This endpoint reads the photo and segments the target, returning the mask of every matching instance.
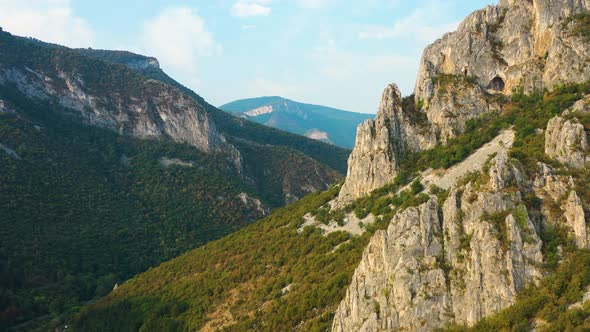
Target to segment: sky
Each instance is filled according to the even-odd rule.
[[[0,0],[0,27],[16,35],[27,36],[72,47],[127,50],[156,57],[164,71],[199,94],[212,104],[218,106],[238,99],[277,95],[298,101],[323,105],[356,112],[376,113],[382,90],[390,83],[397,83],[404,95],[412,94],[422,50],[446,32],[453,31],[467,14],[497,1],[491,0],[262,0],[45,0]]]

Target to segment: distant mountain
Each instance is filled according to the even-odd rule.
[[[346,148],[352,148],[354,144],[357,126],[365,120],[374,117],[370,114],[355,113],[318,105],[301,103],[277,96],[238,100],[221,106],[222,110],[240,115],[244,117],[262,124],[318,140],[331,143]]]

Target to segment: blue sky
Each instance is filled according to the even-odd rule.
[[[303,102],[314,103],[358,112],[375,113],[383,87],[392,82],[398,83],[404,95],[412,93],[419,60],[423,48],[445,32],[452,31],[466,14],[496,1],[490,0],[369,0],[359,1],[337,0],[205,0],[183,1],[146,0],[0,0],[0,25],[7,31],[73,47],[89,47],[107,49],[123,49],[157,57],[163,69],[180,82],[192,88],[211,103],[217,106],[237,99],[268,95],[278,95]]]

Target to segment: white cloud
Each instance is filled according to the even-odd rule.
[[[202,18],[190,8],[182,7],[172,7],[164,10],[156,17],[144,23],[143,31],[138,49],[139,52],[157,57],[164,68],[169,68],[175,71],[190,75],[196,74],[199,58],[218,55],[222,53],[222,47],[215,40],[213,35],[208,31]]]
[[[49,42],[60,44],[72,47],[89,47],[93,42],[94,34],[88,23],[82,18],[76,16],[72,9],[71,4],[69,0],[0,0],[0,25],[7,31],[17,35],[28,36],[43,40]]]
[[[381,25],[366,26],[359,34],[359,39],[384,39],[411,38],[421,42],[431,42],[440,37],[446,32],[454,31],[460,22],[451,22],[445,21],[445,10],[444,5],[433,5],[432,2],[428,2],[428,5],[417,9],[409,15],[397,21],[391,26],[379,26]]]
[[[268,5],[270,4],[271,0],[239,0],[235,3],[234,3],[231,9],[231,13],[233,16],[240,17],[266,16],[270,15],[272,10]]]

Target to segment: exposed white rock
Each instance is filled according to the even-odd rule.
[[[214,124],[200,104],[177,89],[155,80],[143,80],[133,84],[143,84],[141,88],[122,91],[112,89],[99,92],[95,89],[89,88],[80,75],[59,68],[55,69],[58,74],[57,80],[30,69],[23,70],[11,67],[6,68],[0,62],[0,85],[13,84],[25,95],[43,99],[56,98],[61,105],[78,113],[86,123],[141,138],[158,138],[166,136],[178,142],[187,143],[207,152],[223,152],[230,156],[237,170],[241,173],[241,157],[239,151],[232,145],[228,143],[223,135],[217,131]]]
[[[567,199],[563,202],[562,207],[564,211],[564,216],[566,220],[566,224],[573,233],[575,243],[578,248],[584,249],[589,248],[588,227],[586,224],[585,215],[581,200],[575,191],[572,190]]]
[[[590,152],[590,147],[588,143],[588,136],[583,125],[577,122],[575,118],[571,120],[567,120],[562,117],[558,116],[552,119],[548,122],[545,137],[545,153],[550,157],[570,166],[579,168],[584,167],[587,163],[590,164],[590,159],[587,154]]]
[[[506,130],[491,141],[483,146],[463,161],[456,165],[446,170],[428,170],[423,172],[421,176],[421,182],[427,189],[430,185],[434,185],[442,189],[451,189],[457,182],[457,181],[469,173],[481,171],[491,156],[501,154],[505,157],[508,150],[512,147],[515,137],[515,132],[512,130]]]
[[[523,173],[504,154],[495,158],[489,171],[490,181],[482,188],[474,188],[470,182],[465,187],[454,189],[441,207],[434,197],[419,207],[413,207],[395,215],[386,231],[378,231],[370,241],[356,270],[347,292],[336,313],[332,331],[430,331],[449,322],[454,322],[471,324],[506,307],[514,302],[517,292],[529,283],[538,281],[542,276],[539,266],[543,258],[541,252],[542,243],[524,206],[520,204],[520,192],[505,192],[508,186],[518,185]]]
[[[274,112],[273,106],[271,105],[266,105],[268,106],[263,106],[243,113],[251,117],[254,117],[266,114],[270,114],[270,113]]]
[[[316,129],[311,129],[313,130],[308,131],[305,136],[312,139],[324,141],[329,142],[329,135],[327,132]]]
[[[551,88],[557,83],[580,82],[590,79],[590,69],[587,65],[590,53],[587,40],[570,32],[575,23],[575,19],[567,24],[565,18],[590,10],[590,4],[587,0],[565,1],[531,0],[503,0],[496,6],[489,6],[470,15],[461,23],[455,32],[446,34],[426,49],[423,54],[415,90],[417,100],[429,101],[437,92],[432,79],[441,74],[446,74],[473,77],[481,87],[492,88],[509,93],[516,87],[523,86],[526,91],[544,87]]]
[[[392,181],[396,175],[396,171],[399,166],[399,159],[401,154],[406,148],[406,128],[410,127],[407,117],[402,110],[402,96],[396,84],[390,84],[383,92],[376,120],[367,120],[358,127],[357,132],[355,146],[348,160],[348,170],[346,180],[340,192],[337,205],[341,206],[345,205],[353,200],[369,193],[373,190],[379,188]]]
[[[270,208],[269,208],[260,200],[259,199],[250,197],[247,193],[239,193],[238,197],[244,205],[245,206],[250,209],[255,209],[261,216],[265,216],[269,214],[270,212]]]
[[[21,158],[14,150],[0,143],[0,150],[3,150],[7,155],[13,159],[18,160],[22,159]]]
[[[302,233],[305,227],[310,226],[317,227],[323,231],[325,235],[335,232],[342,231],[347,232],[353,235],[362,235],[365,231],[365,227],[375,221],[375,217],[371,214],[367,215],[364,219],[357,218],[353,211],[347,214],[343,217],[343,221],[339,224],[335,221],[331,220],[328,224],[324,224],[316,220],[314,216],[309,213],[304,216],[302,225],[298,229],[298,233]]]
[[[442,207],[433,196],[426,204],[397,213],[386,231],[378,231],[370,241],[334,318],[332,331],[429,331],[449,323],[471,324],[512,304],[518,291],[541,278],[542,244],[538,233],[542,223],[561,223],[569,228],[578,247],[587,249],[589,241],[583,206],[571,177],[558,176],[546,165],[541,164],[537,175],[530,179],[516,162],[507,157],[507,148],[498,148],[486,174],[480,179],[457,188],[457,174],[467,173],[459,169],[426,173],[424,183],[452,189]],[[590,1],[503,0],[496,6],[489,6],[470,15],[461,23],[457,31],[443,36],[424,51],[414,93],[418,113],[427,119],[406,127],[408,113],[399,106],[380,109],[376,119],[359,126],[356,145],[350,158],[346,182],[334,207],[338,207],[392,181],[404,152],[426,149],[462,133],[468,120],[478,118],[500,107],[501,94],[510,94],[513,88],[521,87],[527,92],[542,88],[550,89],[557,83],[580,82],[590,79],[590,48],[587,40],[573,33],[576,20],[569,20],[573,15],[590,10]],[[564,116],[552,120],[545,132],[547,154],[571,166],[580,167],[587,165],[588,148],[587,135],[582,125]],[[534,224],[521,198],[532,191],[542,199],[541,211],[534,211]],[[588,101],[576,103],[574,111],[588,111]],[[484,161],[481,155],[471,169],[479,170]],[[507,143],[513,144],[514,136]]]
[[[165,167],[173,166],[173,165],[185,167],[192,167],[195,165],[191,162],[183,161],[183,160],[176,158],[171,158],[164,157],[160,158],[160,164]],[[122,161],[124,160],[122,157]]]

